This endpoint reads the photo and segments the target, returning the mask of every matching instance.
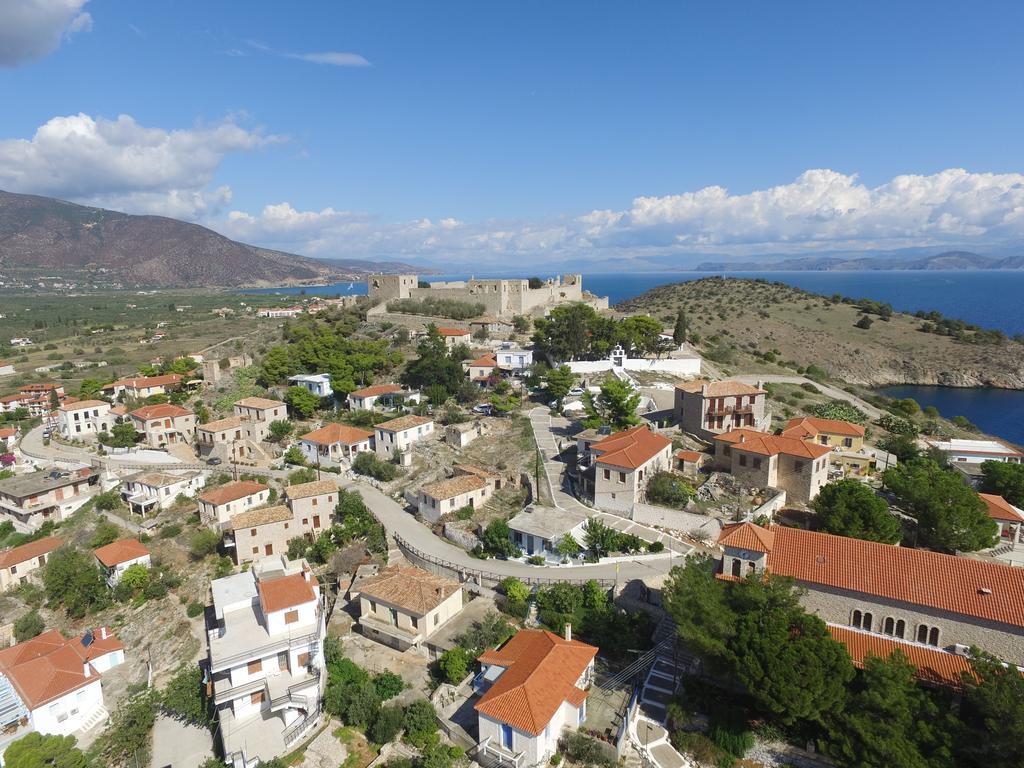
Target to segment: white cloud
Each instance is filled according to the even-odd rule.
[[[47,55],[58,48],[62,40],[78,32],[89,31],[92,27],[92,16],[81,9],[89,0],[1,0],[0,5],[0,66],[12,67]]]
[[[310,53],[293,53],[285,54],[286,57],[313,63],[345,67],[370,67],[370,62],[360,54],[349,52],[312,52]]]
[[[809,170],[790,183],[738,195],[718,186],[664,197],[637,197],[626,210],[595,210],[574,218],[561,217],[535,221],[491,221],[468,223],[451,218],[383,222],[368,214],[334,210],[298,211],[288,203],[266,206],[258,215],[233,211],[221,228],[233,237],[319,256],[382,256],[443,260],[453,264],[510,267],[510,259],[539,263],[559,259],[595,260],[699,254],[755,255],[760,253],[839,249],[867,250],[933,245],[984,246],[1024,236],[1024,175],[977,173],[952,168],[929,176],[903,175],[877,187],[867,187],[855,177],[828,170]]]
[[[126,114],[112,120],[81,114],[50,118],[30,139],[0,139],[0,189],[48,195],[135,212],[155,213],[192,219],[213,214],[231,202],[229,187],[209,188],[226,154],[251,151],[284,139],[242,126],[233,118],[189,129],[169,130],[142,126]]]

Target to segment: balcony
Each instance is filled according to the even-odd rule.
[[[732,405],[717,407],[709,407],[706,412],[707,415],[716,415],[745,414],[749,414],[753,413],[753,406],[751,405],[736,406]]]
[[[418,630],[414,630],[399,626],[389,622],[381,620],[373,616],[361,615],[359,619],[359,624],[367,628],[414,645],[420,642],[423,638],[422,632]]]
[[[473,756],[479,764],[493,768],[501,768],[509,766],[513,768],[521,768],[525,760],[525,750],[515,753],[494,743],[489,735],[476,745]]]

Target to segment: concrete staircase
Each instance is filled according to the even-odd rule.
[[[90,714],[90,716],[84,720],[77,732],[81,734],[85,734],[100,724],[106,721],[109,717],[109,712],[105,707],[100,706]]]

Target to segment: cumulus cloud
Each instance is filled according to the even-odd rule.
[[[232,200],[229,187],[210,188],[216,172],[227,153],[249,152],[284,140],[256,129],[248,129],[232,118],[194,128],[171,130],[143,126],[126,114],[112,120],[81,114],[55,117],[39,127],[30,139],[0,139],[0,188],[10,191],[36,193],[135,212],[156,213],[184,218],[196,218],[216,213]]]
[[[285,54],[285,57],[313,63],[344,67],[370,67],[370,62],[360,54],[349,52],[311,52],[309,53],[293,53]]]
[[[0,66],[12,67],[47,55],[57,49],[62,41],[74,34],[90,30],[92,26],[92,16],[81,9],[89,0],[3,0],[0,4]]]
[[[502,267],[512,259],[541,263],[553,259],[604,259],[708,253],[746,255],[783,251],[893,248],[934,245],[982,246],[1024,236],[1024,174],[975,173],[952,168],[932,175],[901,175],[875,188],[863,184],[857,177],[828,170],[809,170],[788,184],[736,195],[716,186],[675,195],[636,198],[626,210],[594,210],[574,218],[560,217],[535,221],[491,221],[468,223],[451,218],[385,222],[368,214],[335,210],[299,211],[287,203],[267,206],[256,215],[233,210],[222,228],[235,237],[320,256],[387,255]]]

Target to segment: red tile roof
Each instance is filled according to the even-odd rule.
[[[816,459],[829,454],[832,449],[828,446],[818,445],[795,437],[775,436],[753,430],[740,428],[714,437],[715,441],[729,442],[733,449],[766,456],[786,455],[798,458],[809,459]]]
[[[469,367],[487,367],[492,368],[497,367],[497,363],[495,355],[492,353],[487,353],[469,363]]]
[[[719,545],[766,553],[771,551],[775,536],[771,530],[749,523],[741,523],[725,526],[719,536]]]
[[[142,543],[135,539],[126,538],[114,542],[94,550],[94,554],[103,565],[110,567],[149,555],[149,551]]]
[[[468,330],[444,327],[440,327],[436,329],[442,337],[448,336],[449,337],[458,337],[471,335]]]
[[[960,689],[963,685],[963,673],[972,674],[972,668],[966,657],[923,645],[895,640],[879,635],[847,628],[829,625],[828,629],[834,638],[845,646],[855,667],[862,668],[868,655],[886,659],[898,650],[905,655],[909,663],[915,667],[917,678],[925,683]]]
[[[167,403],[163,404],[147,405],[136,409],[130,412],[131,416],[144,420],[160,418],[175,418],[192,415],[194,414],[191,410],[178,406]]]
[[[313,588],[312,580],[307,581],[304,573],[298,573],[289,576],[285,576],[266,581],[260,581],[259,590],[262,608],[265,614],[298,606],[316,600],[316,594]]]
[[[120,379],[109,384],[104,387],[105,390],[121,386],[134,389],[139,389],[180,384],[182,376],[178,374],[166,374],[157,376],[147,377],[143,376],[139,377]]]
[[[6,439],[14,436],[18,434],[18,428],[0,428],[0,439]]]
[[[218,506],[270,489],[268,485],[252,481],[237,481],[209,491],[199,496],[199,500]]]
[[[251,408],[257,410],[267,410],[284,407],[286,404],[282,401],[255,396],[239,399],[234,404],[235,407]]]
[[[1018,509],[1005,500],[1002,496],[994,494],[979,493],[979,496],[986,505],[988,514],[992,519],[1017,523],[1024,522],[1024,517]]]
[[[351,392],[350,396],[357,398],[362,398],[371,397],[401,392],[402,388],[398,385],[394,384],[378,384]]]
[[[774,525],[763,530],[773,535],[771,542],[759,550],[768,552],[766,564],[769,572],[793,578],[800,582],[870,595],[1024,628],[1024,570],[971,558],[961,557]],[[730,526],[719,536],[731,539],[736,527]],[[759,528],[749,522],[741,525]]]
[[[671,444],[671,440],[653,432],[643,424],[608,436],[591,445],[591,451],[598,454],[596,461],[601,464],[630,469],[637,469],[649,461]]]
[[[321,445],[330,445],[340,443],[347,445],[353,445],[367,440],[373,437],[374,432],[336,423],[332,423],[301,436],[299,440],[315,443]]]
[[[706,454],[696,451],[684,450],[680,449],[674,453],[675,458],[686,462],[693,463],[700,461]]]
[[[487,651],[478,658],[481,663],[506,668],[475,705],[475,709],[486,716],[533,735],[541,734],[565,700],[578,708],[587,697],[587,692],[577,687],[576,683],[592,661],[598,648],[575,640],[570,641],[544,630],[529,630],[523,629],[511,638],[501,649]]]
[[[854,437],[863,437],[865,433],[865,427],[845,421],[812,417],[798,417],[789,420],[782,431],[782,435],[802,439],[815,436],[822,433]]]
[[[64,544],[63,540],[57,537],[46,537],[0,552],[0,568],[6,568],[27,561],[56,550]]]

